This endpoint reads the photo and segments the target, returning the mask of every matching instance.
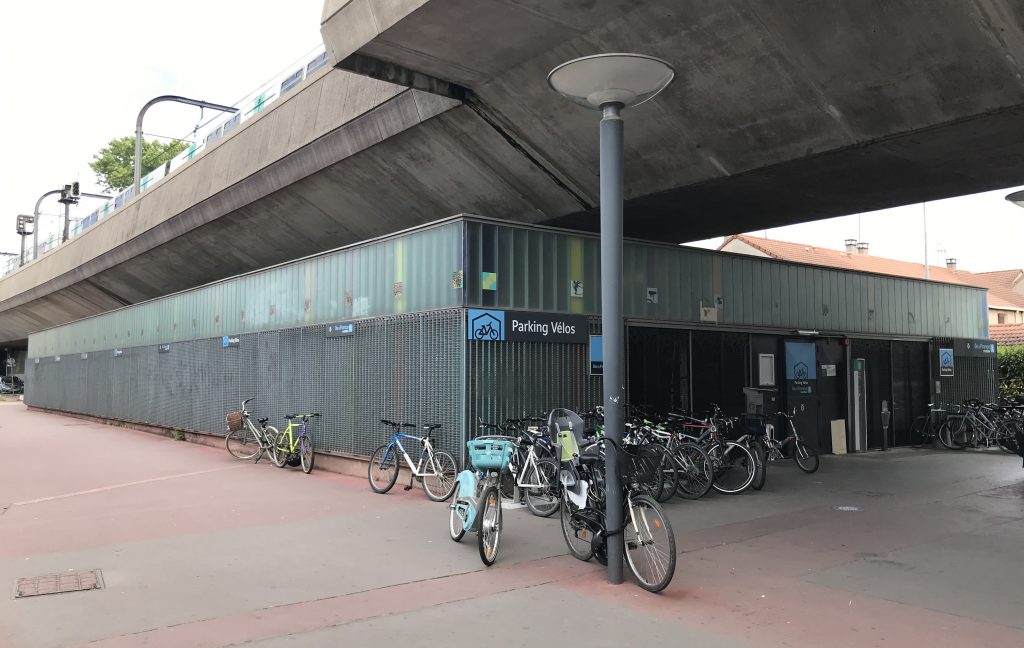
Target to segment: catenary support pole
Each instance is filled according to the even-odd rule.
[[[601,315],[604,364],[603,369],[603,391],[605,435],[617,444],[621,444],[624,430],[624,361],[622,305],[623,204],[623,134],[624,126],[621,116],[622,104],[610,103],[602,106],[602,120],[600,126],[600,235],[601,257]],[[606,444],[606,528],[615,534],[608,537],[608,582],[619,585],[623,580],[623,496],[618,467],[616,445]]]

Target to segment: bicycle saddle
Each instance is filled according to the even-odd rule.
[[[429,425],[424,425],[423,428],[429,432],[439,428],[443,426],[440,424],[431,424]]]
[[[266,417],[258,418],[258,422],[261,426],[262,425],[266,424],[269,420],[270,419]]]

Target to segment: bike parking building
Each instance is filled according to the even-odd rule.
[[[253,272],[32,334],[29,338],[25,398],[29,406],[188,432],[224,434],[224,415],[252,396],[251,410],[276,422],[290,411],[322,411],[321,428],[314,430],[318,450],[346,457],[366,457],[389,435],[379,418],[444,425],[434,436],[438,446],[463,457],[465,439],[475,433],[477,420],[493,421],[565,407],[586,411],[601,402],[600,243],[594,234],[515,224],[464,215]],[[833,451],[833,439],[851,451],[908,444],[911,420],[928,412],[928,402],[958,403],[968,398],[994,400],[997,380],[995,344],[988,339],[986,289],[814,266],[628,239],[623,250],[628,401],[658,410],[704,410],[716,402],[728,414],[796,409],[802,437],[819,452]],[[892,413],[887,436],[883,437],[882,401]]]

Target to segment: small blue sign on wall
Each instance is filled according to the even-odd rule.
[[[222,348],[231,348],[238,347],[240,343],[240,338],[236,336],[222,336]]]
[[[598,335],[591,335],[589,339],[590,359],[590,375],[603,375],[603,349],[602,336]]]
[[[785,344],[786,368],[786,378],[790,391],[795,394],[810,395],[814,392],[811,381],[816,380],[816,344],[806,342],[787,342]]]
[[[939,373],[940,377],[954,377],[954,350],[951,348],[939,348]]]
[[[501,341],[505,340],[505,312],[498,310],[491,310],[469,309],[467,313],[467,336],[468,340]]]

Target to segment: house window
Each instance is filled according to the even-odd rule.
[[[1004,313],[998,313],[997,316],[997,323],[1000,324],[1005,324],[1006,322],[1006,314]]]

